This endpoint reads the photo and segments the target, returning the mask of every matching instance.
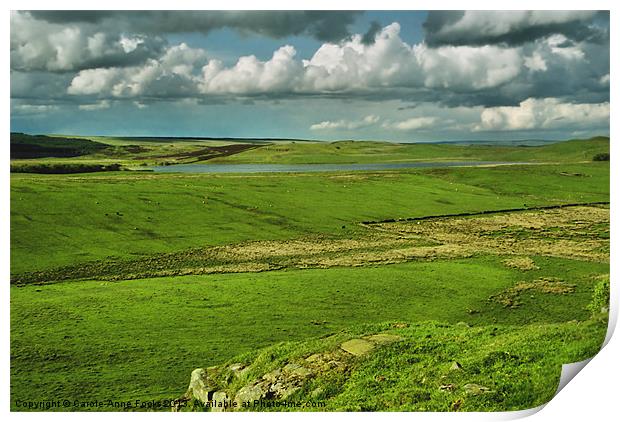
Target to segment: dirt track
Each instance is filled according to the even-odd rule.
[[[206,161],[215,158],[228,156],[264,146],[266,144],[229,144],[231,145],[215,146],[211,146],[201,149],[185,153],[165,155],[152,157],[158,159],[168,159],[183,160],[184,163],[188,163],[202,161]]]

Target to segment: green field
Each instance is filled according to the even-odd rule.
[[[293,164],[318,163],[375,163],[433,161],[500,161],[549,163],[566,162],[588,162],[598,153],[609,152],[609,137],[599,137],[586,140],[574,140],[533,147],[478,145],[464,145],[412,143],[408,144],[367,141],[352,141],[318,142],[294,140],[271,141],[267,139],[209,139],[105,137],[96,136],[92,137],[73,137],[80,149],[85,142],[90,142],[91,153],[74,156],[52,155],[36,158],[12,157],[12,165],[17,167],[43,163],[72,165],[81,164],[119,164],[131,169],[141,168],[148,166],[199,162],[232,163]],[[229,155],[221,155],[212,149],[232,148],[249,148]],[[40,138],[29,141],[21,136],[11,135],[21,142],[40,144]],[[66,145],[65,138],[59,138],[60,145]]]
[[[425,144],[398,144],[382,142],[361,141],[316,142],[267,145],[254,151],[214,159],[213,162],[242,163],[279,163],[283,164],[318,163],[358,163],[424,161],[465,161],[469,160],[492,161],[560,162],[573,161],[590,161],[596,153],[608,151],[609,137],[599,137],[588,140],[587,144],[580,140],[576,140],[535,147],[475,145]]]
[[[608,137],[533,147],[481,147],[340,142],[331,143],[279,142],[208,160],[231,163],[322,163],[478,160],[532,162],[524,165],[319,173],[246,174],[196,174],[119,171],[76,174],[11,174],[11,409],[20,411],[15,400],[159,400],[179,398],[185,391],[193,368],[216,366],[218,388],[232,398],[244,387],[268,372],[316,353],[332,353],[346,339],[384,332],[400,336],[401,340],[359,358],[347,358],[344,372],[319,371],[289,397],[322,401],[328,410],[512,410],[536,406],[550,399],[557,386],[560,364],[588,358],[598,351],[606,330],[606,315],[598,302],[591,306],[596,287],[609,282],[609,161],[592,161],[595,154],[610,152]],[[17,160],[11,164],[86,162],[153,163],[156,157],[205,149],[195,142],[142,140],[144,151],[130,154],[126,149],[138,140],[108,140],[114,150],[78,156]],[[242,378],[227,379],[225,367],[238,361],[250,368]],[[467,393],[466,384],[489,387],[483,394]],[[474,212],[471,216],[442,218],[436,216]],[[462,371],[449,371],[452,361],[462,363]],[[553,209],[537,208],[568,204],[585,205]]]
[[[104,173],[81,175],[41,175],[15,174],[11,176],[11,265],[13,274],[109,257],[126,258],[207,245],[219,245],[243,241],[293,238],[312,233],[346,236],[358,229],[356,222],[364,221],[545,205],[606,201],[609,195],[609,163],[526,166],[338,174],[213,175]],[[562,175],[576,173],[583,176]]]

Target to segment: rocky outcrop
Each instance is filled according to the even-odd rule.
[[[187,401],[196,400],[213,411],[233,410],[240,407],[245,403],[253,403],[258,400],[285,400],[303,388],[309,380],[335,373],[345,374],[350,370],[355,360],[369,353],[382,346],[402,340],[401,336],[383,333],[347,340],[333,350],[313,354],[272,370],[244,385],[235,389],[232,386],[234,379],[243,377],[252,366],[235,363],[225,367],[198,368],[192,372],[188,389],[181,399]],[[310,397],[316,397],[323,392],[316,389],[310,393]]]
[[[235,399],[236,403],[253,402],[256,400],[273,399],[285,400],[290,396],[301,388],[306,380],[313,377],[317,371],[295,363],[289,363],[280,369],[276,369],[263,375],[262,378],[249,385],[242,387],[236,394]]]
[[[357,356],[361,356],[366,354],[373,350],[375,346],[372,342],[362,339],[352,339],[341,344],[341,349],[353,355]]]
[[[218,367],[212,367],[210,368],[198,368],[193,371],[192,372],[188,389],[185,395],[188,398],[194,398],[204,403],[205,403],[211,400],[214,392],[218,390],[218,384],[215,380],[215,372]]]

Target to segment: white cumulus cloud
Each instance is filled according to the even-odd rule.
[[[82,104],[77,107],[81,110],[88,111],[94,111],[99,110],[106,109],[110,108],[111,104],[112,103],[108,100],[103,100],[96,103],[90,104]]]
[[[387,123],[383,124],[385,128],[395,129],[401,131],[412,131],[422,129],[432,128],[438,120],[436,117],[413,117],[402,121]]]
[[[333,121],[324,121],[311,125],[310,128],[312,130],[353,130],[371,126],[374,125],[380,121],[380,117],[373,115],[369,115],[360,120],[344,120],[344,119]]]
[[[557,129],[578,126],[584,127],[603,126],[609,122],[609,103],[581,104],[564,103],[555,98],[535,99],[531,98],[522,102],[517,106],[492,107],[483,110],[480,117],[480,122],[473,127],[474,131],[503,130]]]
[[[448,106],[516,103],[530,98],[571,97],[573,102],[602,102],[608,99],[608,86],[604,77],[609,71],[609,64],[604,59],[609,46],[573,42],[560,33],[542,37],[526,45],[510,46],[497,44],[487,45],[446,45],[432,46],[424,42],[411,45],[400,39],[400,24],[395,22],[379,30],[370,44],[364,43],[362,35],[357,34],[340,42],[322,44],[309,59],[300,59],[292,45],[281,46],[266,60],[253,55],[241,56],[231,66],[209,56],[207,51],[182,44],[166,47],[157,58],[149,58],[134,66],[99,67],[80,70],[71,80],[66,91],[69,95],[151,102],[161,99],[208,98],[234,100],[251,97],[268,99],[273,98],[331,96],[383,99],[394,98],[441,103]],[[99,52],[108,45],[96,34],[90,38],[90,49]],[[345,127],[348,123],[333,119],[313,130],[326,129],[334,125]],[[73,55],[67,55],[63,61],[71,63]],[[136,51],[144,44],[135,39]]]
[[[423,43],[411,46],[400,38],[400,24],[392,23],[376,34],[374,43],[366,45],[359,34],[338,44],[324,43],[309,60],[296,60],[296,49],[288,44],[275,51],[270,59],[263,61],[252,55],[240,57],[234,65],[228,67],[216,59],[207,60],[207,54],[204,50],[188,48],[185,44],[168,48],[160,59],[150,59],[138,67],[86,69],[78,73],[69,87],[69,94],[97,94],[118,97],[133,97],[141,95],[157,95],[153,88],[172,94],[171,88],[175,87],[196,95],[231,95],[248,96],[266,94],[317,94],[341,92],[375,92],[400,87],[407,89],[435,88],[468,91],[497,87],[517,77],[523,68],[523,61],[517,49],[492,46],[472,47],[467,46],[430,48]]]

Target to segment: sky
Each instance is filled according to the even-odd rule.
[[[406,142],[458,140],[565,139],[609,134],[610,63],[609,12],[587,11],[106,11],[12,11],[10,20],[11,130],[35,134],[292,138],[325,140],[366,139]]]

